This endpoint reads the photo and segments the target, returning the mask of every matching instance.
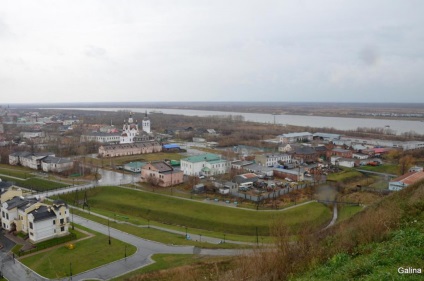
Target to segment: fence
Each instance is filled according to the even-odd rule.
[[[71,233],[68,235],[63,237],[55,238],[42,242],[41,242],[34,247],[34,248],[24,251],[22,249],[18,251],[17,255],[20,257],[25,255],[39,251],[55,246],[71,241],[76,240],[76,236],[77,237],[75,233]]]
[[[317,200],[317,202],[322,203],[329,204],[333,204],[337,203],[338,204],[342,204],[354,206],[359,206],[360,204],[359,202],[355,202],[339,201],[323,200]]]
[[[235,192],[230,195],[232,195],[241,198],[253,201],[254,202],[259,202],[266,199],[275,199],[281,196],[289,193],[296,190],[302,189],[307,187],[314,186],[314,184],[312,183],[303,183],[301,184],[296,184],[295,186],[291,187],[286,187],[274,190],[265,194],[257,195],[252,195],[245,193]]]

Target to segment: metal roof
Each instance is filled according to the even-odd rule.
[[[209,153],[205,153],[207,154],[204,154],[193,156],[187,158],[181,159],[181,161],[192,162],[190,163],[202,162],[206,161],[207,162],[219,160],[221,160],[221,159],[220,155],[213,154]]]

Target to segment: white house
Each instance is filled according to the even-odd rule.
[[[1,194],[1,227],[8,231],[20,231],[29,235],[29,239],[34,243],[49,239],[62,236],[68,234],[69,224],[69,210],[67,206],[63,201],[59,200],[54,201],[52,206],[44,204],[33,198],[23,198],[21,189],[10,189]]]
[[[206,154],[197,155],[182,159],[180,163],[181,169],[185,175],[195,176],[204,175],[208,176],[222,174],[226,173],[230,168],[230,162],[226,160],[222,159],[220,155],[206,153]]]
[[[60,158],[52,156],[49,156],[41,160],[41,167],[44,172],[56,172],[58,173],[69,170],[73,168],[73,161],[69,159],[65,158]]]
[[[368,159],[369,157],[369,155],[360,153],[353,153],[352,156],[352,158],[362,160]]]
[[[14,152],[16,153],[11,153],[9,156],[9,164],[12,165],[17,165],[19,164],[25,167],[29,167],[29,168],[37,170],[37,169],[41,169],[41,164],[42,160],[49,156],[56,156],[52,153],[47,152],[43,153],[39,153],[21,152]]]
[[[289,154],[266,154],[262,155],[257,155],[255,158],[256,162],[257,162],[265,166],[270,167],[277,165],[279,161],[286,163],[291,163],[292,159],[292,156]]]
[[[63,236],[69,234],[69,210],[64,202],[60,200],[54,201],[52,206],[44,205],[40,205],[32,211],[28,213],[27,217],[28,225],[28,232],[30,241],[38,242],[56,237]]]
[[[353,159],[349,158],[345,158],[336,156],[332,156],[331,159],[331,164],[334,165],[338,165],[342,167],[347,167],[351,168],[355,166],[356,161]]]
[[[390,181],[389,184],[388,189],[393,191],[397,191],[402,189],[406,187],[419,181],[424,180],[424,171],[419,171],[421,172],[410,172],[403,175]]]

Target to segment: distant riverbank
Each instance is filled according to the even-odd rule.
[[[113,112],[125,110],[131,111],[136,113],[153,112],[160,112],[168,114],[205,117],[210,116],[243,116],[244,120],[261,123],[273,123],[283,125],[307,126],[320,128],[324,127],[333,128],[340,130],[356,130],[358,127],[363,128],[376,128],[389,129],[398,134],[414,131],[419,134],[424,134],[424,122],[420,121],[404,120],[392,120],[368,118],[355,118],[333,117],[294,115],[285,115],[287,114],[278,115],[259,113],[234,112],[216,111],[179,109],[157,108],[135,108],[131,107],[123,108],[94,108],[58,108],[56,109],[72,110],[109,111]]]

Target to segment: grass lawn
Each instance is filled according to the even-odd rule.
[[[211,148],[201,147],[195,146],[194,146],[190,147],[190,148],[198,150],[203,151],[206,153],[221,154],[225,153],[225,151]]]
[[[127,256],[134,254],[136,250],[134,246],[112,238],[111,246],[108,243],[108,236],[77,226],[95,235],[92,237],[75,243],[75,248],[71,250],[64,246],[60,246],[38,254],[20,259],[21,262],[41,275],[48,278],[62,278],[70,275],[70,267],[72,262],[72,273],[77,274],[96,267],[124,258],[125,250],[125,245]]]
[[[2,174],[8,176],[24,179],[25,179],[33,177],[35,176],[30,173],[35,172],[32,170],[30,170],[15,168],[15,166],[3,167],[6,165],[2,165],[1,167],[0,165],[0,174]]]
[[[184,265],[189,264],[195,263],[198,257],[194,255],[180,254],[156,254],[151,257],[155,262],[155,263],[121,276],[116,278],[112,279],[112,281],[124,280],[133,276],[151,272],[166,269],[172,268]]]
[[[176,198],[162,195],[154,193],[109,186],[107,187],[97,187],[87,191],[88,201],[91,207],[95,209],[99,209],[126,216],[140,217],[146,219],[172,225],[186,226],[192,228],[203,229],[224,233],[230,233],[244,235],[255,235],[257,227],[262,235],[269,236],[269,227],[274,221],[278,219],[288,226],[295,228],[305,223],[318,227],[326,223],[331,217],[331,213],[329,209],[321,204],[317,203],[312,203],[288,210],[284,211],[254,211],[220,206]],[[73,202],[75,194],[70,194],[61,198]],[[82,198],[82,193],[77,197]]]
[[[215,237],[223,239],[223,233],[213,233],[201,230],[188,229],[188,233],[191,237],[191,240],[185,239],[185,235],[177,234],[152,228],[140,227],[129,224],[118,223],[111,219],[109,223],[111,227],[142,238],[170,245],[191,245],[203,248],[216,249],[229,248],[227,249],[240,248],[245,248],[248,246],[244,245],[227,243],[221,244],[213,244],[200,241],[200,235],[205,236]],[[75,214],[102,224],[107,225],[108,221],[107,220],[92,214],[90,214],[76,210],[74,213]],[[242,240],[248,242],[254,243],[256,238],[257,237],[241,237],[244,239],[239,239],[234,235],[226,235],[227,241],[232,239],[236,241]],[[184,233],[185,232],[185,228],[180,227],[176,229]],[[272,242],[268,236],[264,243]],[[157,225],[157,223],[152,223],[149,225]],[[142,224],[147,226],[147,221]],[[162,226],[166,228],[170,226]],[[117,220],[119,222],[119,216]]]
[[[337,222],[340,222],[347,219],[351,217],[357,213],[363,210],[363,207],[361,206],[352,206],[344,205],[346,206],[341,206],[338,211],[338,217]]]
[[[364,177],[364,175],[354,169],[352,169],[344,168],[341,172],[337,173],[328,174],[327,179],[329,181],[344,182],[348,182],[359,178]]]
[[[169,269],[186,265],[217,261],[224,260],[228,260],[228,257],[223,258],[221,257],[201,257],[193,255],[177,254],[156,254],[151,257],[155,262],[155,263],[134,271],[119,277],[112,279],[112,281],[126,280],[129,278],[134,277],[138,275],[159,271],[160,270]],[[158,276],[158,280],[162,280],[163,276]]]
[[[392,164],[383,164],[385,165],[373,166],[367,166],[369,165],[359,167],[358,169],[361,169],[375,172],[392,174],[395,175],[399,175],[399,166]]]
[[[5,176],[0,176],[1,179],[4,180],[14,182],[19,186],[26,188],[33,189],[31,190],[43,191],[56,189],[64,187],[69,186],[69,184],[60,183],[38,178],[29,178],[25,180],[19,180]]]

